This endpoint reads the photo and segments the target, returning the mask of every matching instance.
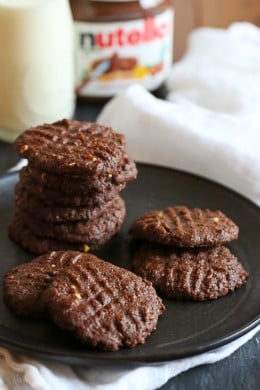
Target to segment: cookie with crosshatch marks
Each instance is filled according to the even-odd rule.
[[[45,124],[28,129],[18,136],[14,144],[17,151],[20,156],[29,160],[35,167],[52,173],[68,175],[79,175],[83,174],[94,180],[98,177],[108,174],[117,170],[121,163],[125,158],[125,137],[114,131],[111,127],[105,126],[95,123],[65,119],[51,124]]]
[[[56,224],[47,222],[40,219],[31,214],[19,211],[17,211],[9,228],[9,237],[26,249],[34,253],[43,253],[52,250],[78,249],[86,245],[92,249],[97,249],[111,239],[120,229],[124,219],[126,211],[124,202],[119,196],[111,207],[107,208],[105,212],[97,217],[90,220],[84,221],[61,223]]]
[[[60,191],[54,191],[50,189],[46,188],[41,185],[29,180],[25,181],[22,177],[21,180],[16,184],[15,189],[15,194],[17,199],[24,197],[24,193],[27,193],[29,198],[33,198],[37,200],[42,203],[52,206],[69,207],[85,207],[92,208],[110,201],[114,198],[118,196],[119,192],[119,188],[117,186],[111,187],[110,191],[105,192],[101,193],[97,191],[93,190],[86,193],[82,193],[78,192],[68,194]]]
[[[23,168],[20,172],[21,179],[29,178],[44,188],[48,188],[54,191],[59,191],[68,194],[89,192],[93,190],[102,193],[110,192],[115,187],[119,192],[126,186],[127,182],[134,180],[137,176],[137,169],[133,160],[126,154],[120,162],[119,166],[117,166],[115,171],[109,173],[94,180],[89,180],[88,176],[80,175],[60,175],[38,169],[31,164]]]
[[[133,269],[135,273],[152,282],[155,288],[168,298],[177,299],[185,299],[197,301],[211,300],[216,299],[229,293],[242,286],[247,280],[248,274],[242,265],[229,249],[223,246],[208,248],[187,249],[146,243],[136,252],[133,261]]]
[[[63,268],[74,263],[76,263],[80,256],[80,252],[73,252],[61,251],[57,252],[53,251],[49,253],[38,257],[33,260],[33,261],[19,265],[11,269],[5,276],[3,286],[4,299],[9,308],[19,316],[24,317],[39,317],[44,316],[45,310],[44,302],[41,299],[42,293],[60,271]]]
[[[238,238],[239,230],[238,226],[220,210],[214,211],[208,209],[190,208],[183,206],[176,206],[159,210],[148,212],[143,215],[134,221],[130,229],[130,233],[133,237],[142,239],[167,245],[173,245],[181,247],[201,247],[217,245],[229,242]]]
[[[124,202],[122,198],[118,197],[110,206],[106,208],[104,212],[97,217],[84,221],[84,220],[72,222],[56,223],[47,222],[29,213],[18,211],[16,213],[26,226],[39,237],[49,237],[59,240],[71,242],[86,243],[90,246],[97,247],[102,245],[118,232],[123,222],[126,211]]]
[[[22,214],[16,213],[9,227],[8,232],[10,238],[15,242],[20,245],[26,250],[32,253],[37,254],[43,254],[52,251],[74,250],[89,251],[89,246],[85,243],[79,243],[66,241],[48,237],[41,237],[36,235],[24,222],[21,217]]]
[[[94,203],[90,206],[84,206],[80,207],[72,206],[62,206],[55,204],[47,204],[41,201],[31,194],[25,189],[20,185],[22,183],[17,183],[15,190],[15,203],[19,209],[36,216],[36,217],[45,221],[56,223],[64,222],[69,221],[69,222],[83,220],[88,220],[92,219],[97,218],[102,214],[108,215],[109,209],[113,210],[117,208],[122,204],[120,196],[118,195],[109,201],[100,203]]]
[[[133,347],[138,344],[143,344],[157,325],[158,318],[165,309],[161,299],[157,295],[155,290],[150,282],[145,280],[131,272],[88,254],[81,254],[79,259],[72,265],[63,269],[61,273],[57,276],[44,292],[44,300],[50,316],[54,323],[62,329],[70,331],[82,342],[91,347],[103,350],[114,351],[124,347]],[[71,262],[76,254],[73,253]]]

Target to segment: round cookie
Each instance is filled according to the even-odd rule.
[[[165,308],[150,282],[146,281],[129,271],[97,258],[89,259],[88,255],[82,254],[80,259],[74,264],[63,270],[48,287],[44,293],[44,300],[52,319],[56,325],[65,330],[70,331],[83,343],[94,348],[110,351],[115,351],[123,347],[131,347],[144,342],[157,325],[158,318]]]
[[[39,237],[45,237],[53,238],[64,241],[86,243],[90,246],[99,246],[105,243],[110,238],[119,231],[125,217],[126,211],[124,201],[119,196],[110,206],[106,208],[104,212],[95,218],[85,221],[69,222],[56,224],[47,222],[38,218],[35,218],[34,215],[22,212],[17,212],[23,222],[33,233]]]
[[[90,205],[93,207],[88,206],[80,207],[73,206],[69,207],[70,206],[49,205],[38,199],[34,196],[30,194],[18,183],[15,190],[15,201],[18,208],[33,215],[37,218],[42,219],[48,222],[57,223],[69,221],[90,220],[96,218],[100,215],[105,212],[116,204],[117,204],[120,198],[118,195],[108,202],[104,202]]]
[[[43,254],[52,251],[76,250],[83,251],[87,251],[91,248],[85,243],[75,243],[58,240],[54,238],[49,238],[39,237],[32,232],[23,222],[21,218],[21,215],[17,213],[14,218],[8,229],[9,237],[15,242],[25,249],[32,253],[37,254]]]
[[[19,265],[13,268],[5,275],[3,285],[3,295],[6,303],[18,316],[27,317],[40,317],[44,315],[45,311],[45,307],[44,303],[41,299],[41,295],[45,289],[52,281],[62,268],[75,263],[80,256],[80,252],[52,252],[38,257],[30,262]]]
[[[135,221],[130,228],[130,234],[134,237],[144,239],[149,241],[167,245],[172,245],[182,247],[201,247],[219,245],[234,240],[238,238],[239,228],[233,221],[220,211],[212,211],[208,209],[203,210],[198,208],[189,209],[187,206],[176,206],[146,213]]]
[[[76,249],[85,246],[91,247],[91,249],[96,249],[103,245],[119,231],[123,222],[126,213],[124,202],[120,197],[117,202],[103,214],[96,218],[85,222],[61,224],[57,224],[47,223],[38,219],[31,215],[25,213],[17,212],[9,228],[9,236],[16,242],[20,243],[22,247],[36,253],[44,253],[51,250]]]
[[[28,176],[33,180],[44,187],[49,188],[55,191],[60,191],[65,193],[86,192],[94,190],[101,192],[109,192],[114,186],[118,187],[118,191],[121,191],[129,181],[136,179],[137,175],[137,171],[135,163],[129,156],[125,156],[124,159],[123,164],[118,167],[116,171],[105,176],[101,176],[94,180],[89,180],[89,178],[82,175],[78,176],[74,175],[74,176],[59,175],[44,171],[36,168],[30,164],[22,169],[20,173],[21,177]]]
[[[94,123],[88,122],[82,122],[74,120],[64,120],[31,128],[23,132],[15,141],[15,147],[20,156],[27,159],[37,168],[53,173],[69,175],[79,175],[83,174],[92,178],[102,175],[102,176],[116,170],[124,160],[125,152],[125,137],[115,132],[112,128]]]
[[[242,286],[246,281],[248,274],[241,263],[237,259],[226,247],[221,246],[210,248],[192,250],[161,246],[153,244],[144,244],[135,254],[133,262],[133,269],[135,273],[152,282],[155,288],[168,298],[177,299],[186,299],[200,301],[216,299],[229,293]]]
[[[104,192],[99,192],[95,190],[92,190],[88,192],[80,193],[75,192],[71,193],[64,193],[61,191],[55,191],[35,182],[28,176],[22,175],[20,182],[17,183],[15,189],[15,193],[17,197],[22,197],[25,192],[42,202],[49,205],[53,205],[75,207],[88,207],[92,208],[99,204],[103,204],[109,201],[118,195],[119,191],[121,191],[121,186],[111,186],[110,191]]]

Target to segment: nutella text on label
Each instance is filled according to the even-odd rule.
[[[131,84],[136,82],[140,83],[149,90],[153,90],[159,87],[168,75],[172,61],[173,35],[173,10],[169,9],[159,14],[136,20],[104,23],[83,22],[75,21],[76,69],[76,88],[78,95],[92,97],[109,97],[115,94],[122,89]]]

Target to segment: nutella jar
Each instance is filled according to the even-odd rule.
[[[139,83],[149,90],[154,91],[161,87],[168,75],[171,67],[173,54],[173,28],[174,12],[171,0],[110,1],[70,0],[74,20],[75,32],[75,47],[76,89],[78,97],[95,98],[108,98],[116,94],[121,90],[134,83]]]

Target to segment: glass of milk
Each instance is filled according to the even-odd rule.
[[[52,122],[64,118],[69,118],[73,117],[75,100],[74,91],[73,31],[73,22],[68,0],[0,0],[0,139],[11,142],[24,130],[31,126]]]

